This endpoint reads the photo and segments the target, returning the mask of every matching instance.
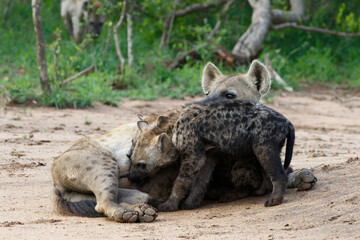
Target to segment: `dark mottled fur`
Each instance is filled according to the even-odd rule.
[[[213,168],[206,168],[210,161],[206,159],[205,148],[210,145],[215,147],[218,151],[230,154],[234,156],[238,159],[257,159],[267,176],[269,176],[273,185],[273,190],[271,196],[265,201],[265,206],[271,206],[281,204],[286,187],[287,179],[285,171],[289,166],[291,159],[295,136],[293,125],[284,117],[279,113],[261,104],[249,101],[235,100],[221,100],[207,99],[200,102],[190,104],[185,106],[179,119],[175,125],[174,135],[172,140],[181,155],[182,162],[179,174],[174,183],[171,195],[167,201],[159,206],[160,210],[177,210],[180,202],[188,193],[199,172],[205,171],[212,172]],[[280,152],[287,138],[286,154],[284,168],[281,163]],[[189,193],[189,197],[193,199],[202,198],[197,196],[204,193],[193,188],[194,193]],[[192,208],[191,201],[186,200],[186,208]],[[259,191],[263,191],[264,186],[260,186]],[[208,172],[207,176],[212,175]]]

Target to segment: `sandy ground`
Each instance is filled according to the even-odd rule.
[[[176,108],[193,99],[178,100],[160,99],[148,102],[124,100],[119,109],[95,103],[93,108],[80,110],[9,106],[0,111],[0,239],[360,239],[360,92],[350,94],[337,90],[310,90],[294,93],[283,93],[275,97],[271,104],[266,104],[281,112],[292,121],[296,129],[296,142],[292,165],[295,169],[310,168],[318,178],[318,182],[312,190],[304,192],[288,189],[285,196],[285,202],[279,206],[268,208],[263,206],[266,197],[253,197],[225,204],[208,204],[196,210],[161,213],[155,222],[146,224],[119,224],[103,218],[94,219],[56,215],[52,210],[51,201],[52,181],[50,171],[53,159],[68,148],[78,139],[86,135],[95,136],[121,124],[136,120],[135,113],[161,113],[166,110]]]

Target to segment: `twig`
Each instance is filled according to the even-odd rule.
[[[104,56],[107,54],[109,47],[111,39],[111,28],[109,25],[108,30],[107,38],[105,46],[103,53],[103,57]]]
[[[117,55],[121,65],[120,64],[121,72],[124,73],[125,67],[125,59],[122,54],[121,51],[119,44],[118,31],[118,30],[122,23],[124,19],[128,4],[128,0],[124,0],[123,5],[124,3],[123,7],[119,20],[113,29],[114,34],[114,38],[116,50]]]
[[[145,9],[139,5],[135,3],[133,3],[134,9],[147,15],[155,19],[159,19],[159,17],[150,13]]]
[[[268,54],[265,54],[264,58],[266,67],[267,67],[273,79],[280,84],[283,85],[285,90],[288,91],[292,92],[293,90],[293,88],[289,86],[288,85],[275,70],[272,65]]]
[[[132,17],[129,9],[126,14],[127,22],[127,32],[128,50],[128,56],[129,68],[132,69],[134,64],[133,46],[133,40],[132,36],[133,32],[133,26]]]
[[[12,1],[8,0],[6,1],[6,5],[4,11],[3,20],[4,22],[8,19],[10,6],[11,2]]]
[[[159,46],[159,50],[161,50],[165,43],[167,45],[170,39],[170,35],[175,17],[176,11],[176,7],[178,4],[178,0],[174,0],[171,13],[167,18],[165,21],[164,26]]]
[[[93,70],[95,66],[93,63],[92,65],[91,65],[87,68],[71,77],[68,78],[61,83],[61,85],[64,85],[87,73]]]
[[[59,40],[58,42],[60,34],[58,32],[57,37],[57,42],[54,48],[54,78],[55,82],[58,81],[58,56]]]
[[[274,30],[279,30],[287,28],[293,28],[301,30],[326,34],[343,37],[360,37],[360,33],[348,33],[333,31],[325,29],[319,28],[309,27],[301,25],[299,25],[296,23],[285,23],[283,24],[276,25],[271,26],[271,29]]]
[[[167,68],[168,70],[172,70],[176,68],[180,62],[185,61],[186,57],[186,56],[195,54],[199,49],[206,47],[208,43],[210,43],[224,50],[224,52],[230,56],[232,56],[232,54],[230,53],[224,48],[211,40],[211,39],[218,31],[220,27],[221,23],[221,18],[225,12],[226,12],[229,7],[235,0],[231,0],[225,5],[224,5],[221,11],[220,19],[219,19],[210,33],[207,39],[207,43],[205,43],[199,46],[195,47],[188,51],[181,54],[178,58],[174,59],[171,63]]]

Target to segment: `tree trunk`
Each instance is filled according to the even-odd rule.
[[[45,46],[44,42],[43,29],[41,24],[40,9],[40,0],[32,0],[32,8],[33,18],[34,28],[36,35],[37,58],[38,67],[40,78],[41,86],[44,92],[46,93],[50,93],[52,92],[47,71],[47,68],[45,54]]]
[[[253,9],[251,24],[245,33],[241,37],[233,48],[232,53],[235,57],[238,64],[244,64],[249,63],[255,58],[259,55],[263,47],[262,43],[265,39],[270,25],[271,25],[271,11],[270,0],[248,0],[250,4]]]

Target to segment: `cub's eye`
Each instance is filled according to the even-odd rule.
[[[147,164],[144,162],[140,162],[135,165],[136,167],[141,169],[145,169]]]
[[[228,99],[234,99],[236,96],[237,95],[230,93],[228,93],[224,96]]]

